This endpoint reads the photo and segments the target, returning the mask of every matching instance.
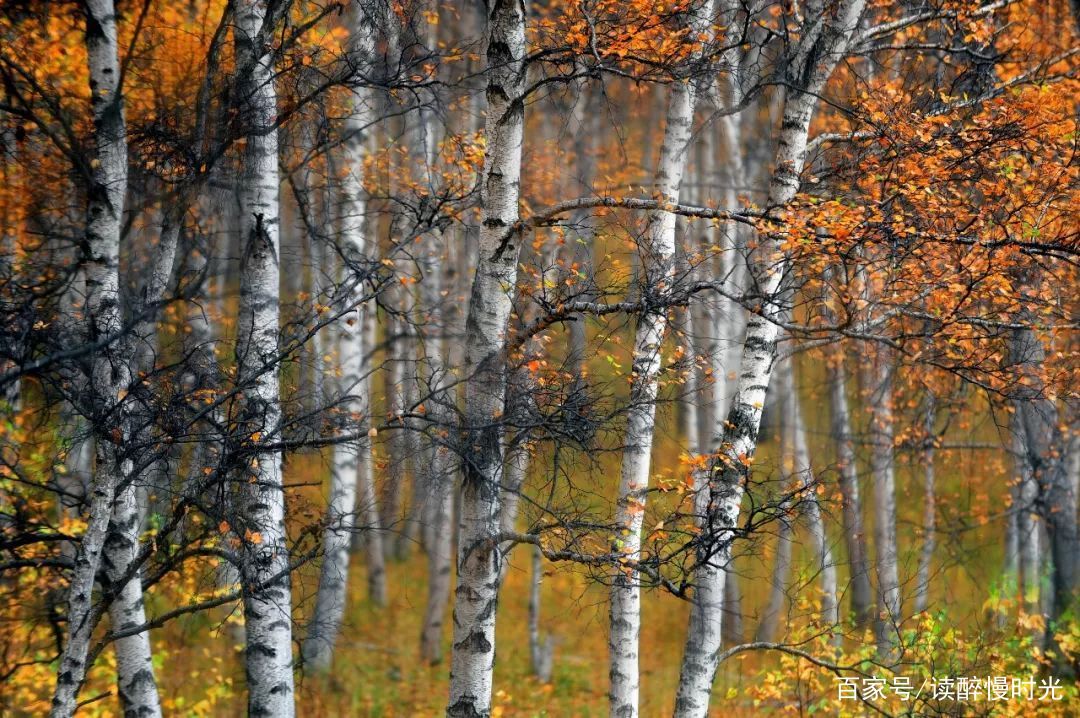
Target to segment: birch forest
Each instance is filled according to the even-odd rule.
[[[60,718],[443,716],[450,718],[848,716],[1080,716],[1080,0],[0,0],[0,715]]]

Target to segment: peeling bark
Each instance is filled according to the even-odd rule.
[[[490,715],[495,644],[495,621],[501,560],[498,542],[503,455],[500,419],[504,411],[506,377],[505,348],[521,243],[512,228],[519,218],[520,177],[525,105],[526,8],[522,0],[494,0],[489,7],[487,54],[488,72],[485,162],[480,184],[482,212],[479,250],[466,323],[465,358],[465,416],[461,500],[450,687],[447,715],[452,718],[486,718]]]
[[[703,718],[707,713],[721,645],[721,619],[725,595],[725,570],[729,563],[742,498],[756,446],[761,416],[776,357],[777,321],[783,314],[781,284],[787,269],[777,237],[765,232],[751,268],[752,280],[764,298],[760,314],[752,315],[747,323],[737,389],[727,416],[722,435],[715,440],[718,458],[710,469],[706,520],[699,539],[695,587],[675,706],[676,718]],[[839,6],[832,24],[819,23],[799,44],[792,66],[803,68],[799,86],[789,88],[783,110],[773,174],[769,186],[768,207],[782,207],[796,195],[806,158],[809,126],[818,96],[849,42],[864,8],[865,0],[849,0]]]
[[[630,566],[641,558],[642,531],[649,480],[651,454],[655,432],[655,417],[662,347],[667,329],[667,309],[659,308],[642,312],[638,318],[633,353],[630,395],[616,514],[613,551],[629,562],[624,566],[618,566],[612,582],[609,632],[610,714],[613,718],[633,718],[638,715],[640,681],[638,659],[641,618],[639,574]],[[673,85],[669,96],[664,137],[653,185],[654,195],[671,204],[679,203],[680,188],[690,153],[694,114],[698,99],[704,88],[704,77],[695,77]],[[660,210],[648,214],[638,287],[642,298],[661,295],[670,288],[675,279],[676,215]],[[707,32],[714,20],[715,2],[710,1],[693,13],[690,22],[692,32],[699,36]],[[691,67],[704,75],[697,58]]]
[[[246,635],[245,657],[249,715],[290,718],[294,713],[294,699],[289,551],[285,529],[285,501],[280,450],[260,448],[279,440],[282,419],[277,365],[279,325],[279,237],[280,225],[277,133],[273,128],[277,113],[272,56],[258,39],[268,12],[262,0],[243,0],[237,7],[234,33],[240,93],[240,114],[249,133],[243,158],[244,175],[240,193],[242,251],[236,351],[237,379],[244,392],[239,423],[249,438],[253,456],[239,478],[233,527],[241,541],[240,564]]]

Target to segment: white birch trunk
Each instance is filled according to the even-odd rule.
[[[649,479],[651,454],[655,431],[656,400],[662,359],[661,352],[667,326],[667,308],[645,310],[638,318],[633,354],[632,378],[615,523],[614,550],[626,564],[618,566],[612,582],[609,639],[610,673],[609,714],[614,718],[634,718],[638,713],[640,683],[639,668],[639,639],[641,620],[639,573],[632,567],[641,557],[642,530]],[[653,195],[665,201],[677,205],[691,145],[694,112],[703,83],[702,77],[673,84],[669,97],[664,137],[654,180]],[[669,290],[674,280],[676,215],[660,210],[648,214],[639,289],[641,297],[660,295]],[[714,19],[715,3],[710,0],[694,13],[690,24],[694,34],[701,35],[707,31]]]
[[[926,610],[928,603],[929,589],[936,538],[936,511],[935,460],[935,438],[934,430],[935,414],[934,397],[927,396],[928,405],[924,422],[925,444],[921,459],[923,464],[924,494],[922,544],[918,567],[914,600],[914,613],[919,614]]]
[[[774,299],[766,304],[761,315],[752,315],[747,324],[737,390],[727,414],[722,435],[715,440],[723,456],[710,470],[705,522],[698,559],[697,576],[674,714],[680,718],[706,716],[721,643],[721,620],[724,598],[725,570],[730,560],[733,530],[737,525],[740,505],[756,444],[762,410],[776,355],[777,323],[784,309]],[[806,151],[807,132],[814,104],[813,98],[805,93],[787,99],[775,172],[770,187],[770,207],[786,204],[796,193]],[[764,297],[776,297],[787,265],[772,258],[779,251],[775,238],[766,235],[759,250],[762,260],[753,269],[756,283]]]
[[[821,621],[825,626],[836,627],[839,622],[838,594],[836,568],[820,505],[806,434],[806,426],[796,385],[792,382],[790,397],[794,470],[799,479],[799,487],[802,493],[800,499],[803,511],[819,562],[818,567],[821,590]]]
[[[163,458],[147,469],[143,476],[130,476],[116,496],[113,513],[105,540],[103,568],[115,595],[109,607],[110,620],[115,630],[140,626],[146,622],[140,569],[134,565],[138,555],[149,491],[166,489],[160,485],[168,465],[168,458]],[[166,215],[142,299],[135,310],[144,315],[135,328],[135,367],[139,372],[152,373],[156,352],[156,305],[163,296],[170,277],[179,233],[180,216]],[[161,715],[160,701],[154,677],[149,632],[143,632],[118,639],[115,643],[119,697],[126,713],[139,716]],[[146,425],[138,431],[138,444],[149,446],[153,439],[149,425],[152,418],[136,409],[138,423]]]
[[[166,455],[147,468],[143,476],[130,476],[117,494],[104,548],[104,569],[115,596],[109,607],[110,618],[114,629],[124,629],[146,623],[140,568],[133,567],[137,557],[148,506],[147,498],[153,491],[165,492],[169,463]],[[152,375],[157,351],[157,305],[163,297],[171,276],[185,204],[181,198],[170,198],[175,203],[166,209],[146,284],[134,309],[141,317],[134,330],[135,346],[133,352],[136,371]],[[126,713],[141,716],[161,715],[160,701],[154,678],[149,632],[119,638],[115,643],[119,696]],[[144,410],[135,409],[136,420],[139,424],[137,444],[149,447],[154,440],[150,424],[153,418]]]
[[[720,298],[718,310],[710,314],[717,346],[713,354],[713,419],[712,436],[722,436],[723,427],[737,383],[737,373],[734,369],[741,358],[741,346],[738,341],[745,329],[745,313],[736,301]],[[721,194],[723,207],[735,208],[739,206],[739,194],[735,187],[746,187],[748,183],[741,153],[742,129],[738,114],[724,117],[720,123],[727,161],[724,173],[727,185]],[[736,293],[746,288],[746,267],[741,254],[744,242],[740,242],[741,227],[727,222],[720,229],[720,276]],[[737,95],[732,101],[739,101]]]
[[[781,256],[777,237],[765,233],[758,249],[758,260],[751,269],[755,285],[765,298],[760,315],[754,314],[747,323],[737,387],[722,434],[716,441],[720,456],[710,471],[708,512],[698,553],[696,590],[694,594],[675,707],[676,718],[706,717],[721,644],[721,619],[725,590],[725,569],[730,561],[732,542],[751,461],[754,454],[761,416],[776,355],[777,324],[784,309],[777,301],[787,264]],[[821,38],[806,37],[803,42],[813,43],[806,51],[805,86],[791,89],[785,101],[774,171],[769,184],[768,207],[782,206],[790,202],[798,191],[801,172],[805,164],[809,126],[816,101],[841,54],[845,51],[865,4],[864,0],[850,0],[839,7],[832,25],[820,30]]]
[[[741,357],[741,346],[738,340],[745,331],[745,312],[737,302],[720,297],[718,311],[709,312],[717,344],[712,353],[713,385],[711,437],[721,436],[737,383],[737,367]],[[739,188],[746,188],[749,184],[742,156],[742,125],[739,114],[725,116],[719,124],[724,142],[726,161],[723,174],[727,186],[722,189],[720,206],[734,208],[739,206]],[[746,267],[742,254],[745,242],[739,240],[743,228],[726,222],[720,229],[720,276],[736,294],[746,289]],[[726,567],[724,608],[721,631],[728,636],[728,643],[733,645],[742,640],[742,605],[737,574],[732,560]],[[703,476],[697,490],[702,502],[697,514],[702,516],[706,513],[704,495],[707,491],[707,477]],[[737,84],[732,78],[730,104],[742,99]],[[707,444],[703,436],[703,451]]]
[[[418,517],[425,536],[424,544],[428,563],[428,593],[421,634],[421,658],[431,664],[441,663],[443,656],[442,635],[450,593],[453,552],[452,522],[453,506],[453,478],[452,453],[446,443],[451,427],[453,397],[442,388],[446,378],[443,333],[447,330],[443,314],[442,273],[443,244],[439,232],[430,237],[422,259],[423,276],[420,283],[421,299],[426,316],[422,326],[423,348],[427,366],[426,376],[430,398],[425,404],[432,424],[425,449],[426,467],[421,475],[419,471],[414,484],[423,490],[414,491],[414,503],[419,500],[422,505],[413,507],[414,516]]]
[[[1038,498],[1046,534],[1050,584],[1046,602],[1048,617],[1055,621],[1074,607],[1080,582],[1080,532],[1078,528],[1076,511],[1077,499],[1066,464],[1067,440],[1062,434],[1060,414],[1057,404],[1049,397],[1040,369],[1046,358],[1045,347],[1032,329],[1016,330],[1012,342],[1012,358],[1026,381],[1021,382],[1015,396],[1014,430],[1019,439],[1017,448],[1021,451],[1034,493]],[[1023,316],[1032,325],[1037,320],[1032,316]],[[1031,545],[1037,544],[1036,538],[1029,531]],[[1052,632],[1047,635],[1054,641]]]
[[[146,621],[140,570],[132,568],[139,552],[139,537],[141,525],[138,495],[135,483],[129,483],[117,495],[113,507],[113,514],[105,542],[103,568],[115,593],[109,607],[109,615],[113,630],[121,630],[143,625]],[[116,652],[118,693],[125,715],[146,716],[161,716],[161,708],[153,668],[149,631],[142,632],[116,640],[114,647]]]
[[[303,646],[304,661],[316,670],[328,670],[346,608],[351,545],[358,515],[368,533],[364,545],[368,566],[368,596],[377,606],[385,603],[384,561],[373,480],[370,380],[368,374],[370,322],[374,309],[366,299],[368,262],[367,209],[364,185],[364,159],[367,154],[367,130],[374,118],[374,98],[368,89],[355,89],[350,99],[351,105],[345,124],[345,170],[341,185],[341,220],[343,279],[348,292],[344,301],[351,311],[331,329],[336,336],[341,375],[334,394],[349,422],[346,431],[357,433],[356,439],[333,447],[331,489],[327,512],[327,525],[323,535],[323,556],[315,608]],[[356,67],[369,68],[373,60],[375,33],[374,19],[360,6],[351,9],[351,50]]]
[[[19,196],[19,149],[14,128],[17,119],[7,113],[0,121],[0,146],[3,150],[0,154],[0,178],[9,195],[0,205],[0,281],[9,282],[19,274],[21,268],[17,259],[18,239],[17,231],[20,223],[12,205]],[[4,385],[0,394],[0,411],[15,413],[20,409],[21,379],[15,378]],[[13,341],[5,341],[6,346],[0,347],[6,356],[18,356],[20,347]],[[17,368],[17,361],[4,359],[0,363],[0,374],[5,374]]]
[[[775,640],[780,619],[785,607],[787,595],[787,583],[790,572],[793,544],[793,528],[789,502],[785,502],[781,515],[778,519],[778,526],[774,560],[767,601],[759,621],[754,640],[760,642],[770,642]]]
[[[368,597],[375,606],[384,607],[387,603],[387,591],[385,565],[384,537],[375,484],[375,472],[374,439],[377,433],[373,425],[374,409],[371,377],[372,369],[371,360],[376,342],[375,302],[363,301],[357,309],[361,318],[358,333],[346,339],[341,354],[343,365],[350,364],[350,370],[355,369],[359,378],[352,393],[355,398],[355,406],[360,408],[360,418],[357,429],[361,437],[356,465],[356,486],[358,503],[355,508],[358,519],[362,522],[363,533],[354,533],[354,538],[361,539],[366,561]]]
[[[859,484],[847,393],[847,383],[843,355],[838,347],[828,366],[831,412],[831,431],[837,454],[838,481],[842,499],[842,511],[844,532],[850,575],[851,606],[857,626],[866,626],[871,621],[874,611],[873,593],[867,561],[867,552]]]
[[[453,518],[453,484],[452,455],[449,448],[439,445],[431,448],[429,469],[426,476],[428,506],[426,523],[430,532],[426,547],[428,562],[428,593],[421,635],[421,657],[431,665],[439,664],[443,658],[442,638],[446,612],[450,595],[453,552],[452,522]],[[447,413],[436,414],[446,420]]]
[[[289,551],[285,529],[285,501],[280,451],[259,448],[280,439],[281,414],[278,373],[279,297],[279,237],[280,223],[277,131],[273,128],[277,113],[272,56],[259,38],[268,11],[262,0],[244,0],[237,5],[234,33],[237,60],[240,114],[248,134],[244,155],[240,199],[242,253],[236,349],[237,378],[242,390],[241,426],[249,438],[254,455],[238,480],[236,515],[232,523],[239,539],[246,640],[245,654],[249,715],[288,718],[294,715],[294,699]]]
[[[788,511],[796,509],[805,519],[818,560],[817,571],[821,588],[821,621],[826,626],[836,626],[838,622],[836,573],[817,495],[797,386],[795,382],[793,359],[786,359],[779,371],[777,392],[780,398],[782,410],[781,463],[785,487],[790,487],[794,478],[795,485],[793,498],[785,501],[778,536],[777,554],[768,606],[762,617],[755,641],[771,641],[775,639],[777,626],[786,596],[786,581],[790,570],[793,534],[793,518]]]
[[[511,229],[518,220],[524,115],[526,9],[522,0],[494,0],[488,9],[486,147],[481,189],[482,219],[478,256],[466,324],[465,355],[465,438],[458,550],[458,584],[455,597],[451,676],[447,715],[451,718],[487,718],[490,714],[495,643],[495,617],[498,593],[498,575],[502,563],[496,538],[499,530],[503,454],[500,424],[504,409],[506,377],[505,358],[506,336],[516,282],[520,239]]]
[[[1040,524],[1036,505],[1039,489],[1027,457],[1027,447],[1020,421],[1013,421],[1013,448],[1015,473],[1018,484],[1014,495],[1016,499],[1013,508],[1016,517],[1018,569],[1018,585],[1025,610],[1032,615],[1040,612],[1041,576],[1042,561],[1040,539]]]
[[[510,450],[506,459],[505,476],[501,500],[500,531],[504,533],[511,532],[515,530],[522,489],[526,479],[531,459],[528,444],[522,443]],[[506,573],[509,568],[509,558],[512,545],[504,545],[501,551],[502,566],[500,570],[500,582],[504,581]],[[518,377],[523,382],[528,386],[528,377]]]
[[[895,471],[893,389],[891,355],[885,347],[871,347],[872,356],[868,369],[871,451],[870,464],[874,493],[875,566],[878,585],[879,627],[878,638],[881,650],[887,650],[898,640],[897,631],[902,617],[901,594],[899,580],[896,535]]]
[[[86,4],[86,41],[94,125],[91,185],[88,189],[86,229],[86,306],[90,340],[116,334],[123,325],[119,279],[119,247],[127,182],[126,130],[119,68],[116,11],[112,0],[89,0]],[[88,526],[77,548],[68,597],[68,636],[61,655],[51,712],[54,718],[73,716],[77,706],[77,697],[88,668],[86,660],[95,620],[91,606],[94,584],[104,554],[108,563],[109,523],[116,509],[122,518],[131,508],[133,532],[139,529],[133,489],[125,490],[122,497],[116,497],[117,484],[131,469],[131,461],[123,457],[122,447],[131,436],[124,396],[132,378],[131,368],[119,342],[113,342],[93,357],[91,388],[95,411],[100,411],[97,469],[91,485],[91,503]],[[126,707],[146,710],[150,716],[161,714],[151,663],[148,634],[142,633],[117,644],[120,691]],[[141,585],[137,574],[118,591],[114,620],[142,622]]]
[[[419,333],[416,337],[415,354],[418,364],[418,373],[409,384],[406,400],[412,406],[420,396],[428,395],[431,400],[425,403],[426,410],[445,408],[446,394],[435,390],[445,377],[444,336],[448,330],[444,310],[445,296],[443,279],[449,265],[443,229],[437,226],[428,234],[418,261],[421,274],[419,290]],[[425,458],[413,462],[412,500],[407,507],[396,553],[403,560],[420,534],[428,530],[427,512],[432,508],[439,518],[445,517],[447,523],[439,529],[446,538],[437,555],[429,553],[429,577],[440,576],[438,596],[437,629],[440,636],[449,590],[452,545],[448,539],[452,522],[448,511],[452,513],[452,501],[436,508],[428,506],[428,494],[435,485],[447,489],[439,501],[452,498],[451,481],[446,448],[436,457],[440,444],[414,430],[408,438],[409,451],[415,456]],[[417,113],[418,125],[414,137],[418,176],[424,179],[427,189],[433,191],[438,185],[440,128],[430,106],[424,104]],[[438,47],[438,24],[427,23],[422,43],[429,49]],[[428,659],[426,634],[428,623],[426,619],[421,639],[422,656]],[[450,424],[436,422],[433,431],[450,431]],[[426,388],[421,383],[420,366],[426,367]],[[443,459],[445,466],[434,467],[435,458]],[[447,418],[445,412],[430,415],[433,421],[438,417]],[[429,580],[429,600],[434,588]],[[427,616],[433,607],[429,603]],[[433,93],[432,102],[438,99]],[[426,459],[427,465],[419,464]]]
[[[403,513],[405,492],[412,473],[412,456],[410,452],[411,429],[403,419],[390,437],[389,469],[380,509],[380,526],[387,534],[383,543],[386,561],[396,557],[398,542],[390,539],[390,534],[399,534],[403,527]],[[393,336],[391,351],[389,376],[385,389],[388,400],[388,415],[400,418],[407,407],[408,386],[411,381],[409,375],[413,368],[412,351],[414,345],[411,319],[398,317],[388,322]],[[407,297],[397,303],[396,311],[405,312]]]
[[[780,616],[785,606],[787,596],[786,585],[789,577],[794,534],[794,512],[798,494],[792,483],[795,473],[794,441],[795,421],[793,395],[795,389],[792,360],[788,358],[781,360],[776,372],[778,425],[779,433],[778,469],[782,499],[778,509],[776,550],[767,601],[755,634],[755,641],[775,641]]]
[[[531,569],[528,611],[528,628],[531,672],[542,683],[547,684],[551,682],[553,665],[553,645],[551,636],[543,636],[540,629],[541,597],[541,586],[543,578],[543,557],[541,547],[534,545],[529,547],[531,556]]]

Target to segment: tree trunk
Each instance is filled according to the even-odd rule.
[[[784,359],[777,377],[781,411],[781,476],[786,490],[795,492],[782,505],[776,557],[770,593],[766,610],[761,619],[755,641],[775,641],[779,620],[783,609],[792,551],[794,512],[801,513],[805,518],[819,561],[817,572],[821,582],[821,621],[827,626],[834,626],[838,623],[836,573],[817,496],[797,387],[795,382],[793,359]]]
[[[770,642],[775,640],[779,622],[785,606],[787,594],[786,588],[791,566],[793,535],[792,517],[787,513],[790,508],[785,506],[779,518],[773,567],[766,606],[759,620],[754,640],[760,642]]]
[[[16,118],[8,113],[0,119],[0,145],[3,149],[0,159],[0,181],[10,194],[10,198],[0,202],[0,281],[7,283],[15,279],[20,273],[22,263],[17,260],[19,246],[20,212],[12,206],[19,196],[19,145],[15,132]],[[16,413],[21,405],[21,379],[15,376],[0,388],[0,411]],[[0,345],[1,357],[18,357],[22,352],[18,342],[7,336]],[[18,361],[12,358],[2,358],[0,362],[0,376],[18,368]],[[10,104],[11,100],[5,93],[5,103]]]
[[[1022,377],[1016,390],[1013,429],[1016,446],[1023,468],[1020,522],[1021,563],[1026,595],[1038,584],[1038,523],[1030,509],[1036,505],[1046,526],[1050,563],[1051,593],[1048,612],[1051,620],[1057,620],[1074,606],[1080,578],[1080,536],[1078,532],[1074,486],[1067,469],[1065,440],[1061,435],[1058,407],[1048,396],[1039,371],[1045,359],[1045,348],[1031,329],[1015,330],[1012,340],[1012,360],[1018,367]]]
[[[341,181],[343,282],[347,288],[344,301],[349,314],[330,329],[336,333],[341,374],[334,394],[348,420],[344,431],[356,434],[355,439],[333,447],[331,486],[323,544],[324,552],[315,609],[303,648],[304,661],[317,670],[329,669],[346,607],[351,543],[358,515],[367,534],[364,545],[368,562],[368,587],[370,599],[377,605],[385,604],[384,560],[373,481],[370,377],[368,373],[372,308],[367,296],[369,267],[364,180],[364,159],[367,154],[367,130],[373,118],[373,93],[360,87],[352,92],[350,112],[346,119],[344,147],[346,171]],[[358,69],[370,67],[373,60],[376,22],[362,7],[354,6],[351,12],[351,53]]]
[[[429,537],[425,544],[428,561],[428,593],[421,635],[421,657],[433,666],[442,661],[442,638],[444,621],[450,595],[451,577],[451,563],[453,559],[453,474],[451,449],[441,445],[431,447],[429,469],[426,475],[428,508],[426,512],[426,528]],[[448,421],[450,414],[444,413],[435,415],[441,421]]]
[[[487,66],[488,72],[485,159],[481,187],[482,222],[478,257],[466,324],[465,420],[458,553],[458,585],[455,598],[451,677],[447,715],[453,718],[487,718],[490,714],[495,642],[495,618],[501,560],[498,542],[503,453],[500,423],[504,409],[506,377],[505,348],[521,243],[513,228],[518,219],[524,115],[526,9],[522,0],[494,0],[489,7]]]
[[[541,683],[549,684],[552,678],[553,646],[550,636],[542,636],[540,628],[541,596],[541,587],[543,576],[543,560],[542,551],[539,546],[534,545],[529,547],[531,556],[531,569],[528,611],[528,624],[530,659],[530,667],[533,675],[537,677]]]
[[[243,398],[239,424],[251,445],[252,457],[238,481],[237,514],[232,524],[241,541],[240,554],[246,640],[245,649],[249,715],[291,717],[294,713],[289,550],[285,530],[285,501],[280,450],[259,447],[279,441],[281,420],[278,373],[279,295],[279,234],[280,224],[277,132],[273,129],[277,114],[272,58],[260,34],[268,13],[262,0],[243,0],[236,9],[235,40],[240,98],[240,115],[248,133],[243,163],[240,202],[242,252],[236,350],[237,375]]]
[[[611,618],[609,636],[610,674],[610,715],[614,718],[632,718],[638,715],[640,681],[638,661],[638,647],[641,622],[639,574],[633,566],[641,557],[642,530],[649,479],[651,454],[655,431],[656,401],[662,364],[662,347],[667,327],[667,308],[648,310],[639,315],[634,345],[630,395],[615,523],[616,540],[613,549],[625,563],[618,566],[611,587]],[[673,84],[669,97],[664,138],[654,180],[653,195],[673,204],[679,203],[680,187],[691,147],[693,120],[698,97],[702,89],[700,77]],[[675,214],[659,210],[648,215],[638,293],[643,297],[662,295],[675,280]],[[706,33],[714,20],[715,4],[711,0],[693,14],[690,27],[697,36]]]
[[[828,376],[831,410],[831,431],[837,454],[838,480],[842,501],[842,511],[844,534],[850,573],[850,587],[852,611],[857,626],[864,627],[872,620],[874,613],[873,593],[867,561],[867,552],[855,451],[853,441],[847,393],[843,353],[838,348],[828,362]]]
[[[675,706],[676,718],[704,717],[707,713],[721,645],[721,618],[724,604],[725,570],[731,558],[731,544],[757,440],[761,416],[776,355],[777,321],[786,309],[779,303],[781,286],[788,262],[775,260],[781,254],[779,237],[766,232],[758,249],[758,260],[751,268],[753,284],[764,298],[760,314],[752,315],[747,324],[736,391],[721,436],[715,440],[718,456],[710,470],[706,521],[698,538],[696,581]],[[807,135],[818,96],[847,45],[864,8],[865,0],[850,0],[839,6],[833,24],[814,29],[821,36],[804,38],[803,42],[811,43],[801,75],[802,87],[789,88],[784,104],[773,174],[770,181],[767,205],[774,208],[788,204],[797,193],[807,153]]]
[[[765,608],[760,618],[754,640],[761,642],[775,641],[779,621],[785,607],[793,546],[795,502],[799,497],[792,484],[794,473],[794,417],[792,395],[794,388],[793,373],[790,359],[781,359],[777,371],[777,400],[779,436],[779,446],[777,468],[782,499],[777,511],[777,531],[773,569]]]
[[[869,396],[871,454],[870,465],[874,491],[875,566],[877,575],[879,616],[878,641],[881,651],[889,650],[899,639],[898,632],[902,616],[896,537],[895,460],[894,442],[893,371],[890,352],[884,346],[869,347],[871,358],[867,368]]]
[[[452,393],[445,390],[446,374],[443,337],[446,330],[443,308],[442,279],[442,263],[445,252],[441,234],[435,233],[428,240],[421,262],[423,276],[420,283],[421,301],[426,316],[421,328],[426,369],[427,391],[429,398],[425,403],[426,415],[431,421],[424,448],[427,469],[414,480],[414,504],[412,512],[425,536],[424,543],[428,565],[428,593],[421,635],[421,658],[433,665],[442,661],[442,634],[450,592],[453,551],[453,495],[454,473],[452,463],[452,451],[448,444],[452,423],[454,402]]]
[[[792,426],[793,469],[799,480],[800,502],[819,562],[817,567],[821,584],[821,621],[825,626],[836,627],[839,622],[838,594],[836,570],[820,504],[806,434],[806,425],[801,409],[801,402],[793,376],[790,391],[785,392],[789,398]]]
[[[765,297],[775,298],[765,304],[761,315],[752,315],[747,323],[737,389],[726,417],[722,435],[713,441],[723,453],[710,469],[704,529],[700,535],[696,574],[696,590],[693,600],[674,714],[680,718],[706,716],[721,643],[721,621],[724,599],[725,570],[730,560],[733,531],[737,524],[742,497],[756,445],[762,410],[776,355],[777,323],[784,309],[776,300],[786,265],[766,260],[753,267],[756,285]],[[770,186],[770,207],[786,204],[797,191],[799,174],[805,157],[806,137],[814,102],[808,94],[800,94],[787,99],[776,172]],[[767,234],[759,251],[764,258],[776,254],[778,242]]]
[[[409,449],[410,429],[403,418],[392,433],[389,443],[389,470],[383,490],[380,515],[380,525],[387,533],[383,545],[387,561],[396,557],[397,541],[390,538],[402,531],[405,497],[412,473],[412,458]],[[411,320],[407,318],[388,322],[394,335],[391,351],[389,379],[385,388],[389,403],[388,416],[401,417],[407,408],[407,386],[410,381],[409,373],[413,368],[412,353]],[[404,308],[399,305],[398,312]]]
[[[166,493],[169,461],[166,454],[153,463],[142,476],[129,476],[117,493],[105,541],[103,567],[114,596],[108,609],[114,631],[139,626],[146,622],[140,569],[136,564],[150,493],[155,490]],[[131,351],[137,373],[152,375],[156,356],[156,304],[163,298],[172,270],[183,212],[170,208],[166,212],[147,283],[142,292],[142,301],[133,309],[141,316],[134,330],[135,348]],[[115,644],[119,695],[126,713],[150,716],[162,714],[154,675],[149,632],[143,632],[118,639]],[[151,448],[154,440],[149,412],[140,408],[132,411],[137,438],[135,443],[151,451],[166,452],[168,447]]]
[[[1015,515],[1018,568],[1017,574],[1018,586],[1025,611],[1032,614],[1040,613],[1041,573],[1042,561],[1040,539],[1040,524],[1037,505],[1039,489],[1027,457],[1026,440],[1021,423],[1014,412],[1014,420],[1012,424],[1014,464],[1017,484],[1014,493],[1013,511]]]
[[[922,457],[924,477],[923,542],[921,549],[916,582],[916,591],[914,599],[914,610],[916,614],[924,612],[927,608],[934,550],[936,542],[936,511],[935,460],[935,440],[934,426],[936,415],[935,399],[928,394],[927,399],[928,403],[924,423],[925,444]]]
[[[91,171],[86,220],[86,312],[90,327],[88,337],[114,337],[123,327],[119,273],[119,248],[127,183],[127,153],[123,98],[120,87],[116,11],[112,0],[89,0],[86,4],[86,42],[94,126]],[[133,375],[120,342],[114,340],[93,357],[90,383],[97,440],[98,463],[91,487],[91,503],[87,528],[78,546],[68,591],[67,638],[61,654],[51,712],[54,718],[74,716],[78,694],[87,673],[86,659],[97,618],[92,607],[94,583],[108,546],[117,547],[116,534],[108,531],[116,508],[122,521],[131,507],[137,532],[137,519],[132,490],[119,498],[116,494],[118,484],[132,469],[131,459],[125,457],[122,448],[132,438],[124,400]],[[148,635],[144,632],[117,646],[121,693],[131,705],[161,715],[150,659]],[[137,574],[116,592],[117,618],[124,626],[141,619],[141,585]],[[113,555],[123,565],[123,556]]]
[[[523,442],[508,450],[505,471],[506,476],[502,490],[500,524],[500,531],[506,533],[515,530],[522,489],[526,480],[531,459],[528,444]],[[501,550],[502,566],[500,570],[500,584],[505,578],[506,573],[509,568],[509,561],[512,544],[506,543]],[[522,381],[528,381],[526,376]]]

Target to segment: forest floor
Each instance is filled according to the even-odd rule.
[[[452,610],[448,607],[444,632],[444,662],[429,667],[419,658],[419,637],[427,590],[426,558],[418,546],[405,561],[388,562],[389,605],[378,609],[366,599],[366,578],[361,554],[355,554],[350,578],[352,602],[338,643],[333,669],[328,676],[300,675],[298,681],[298,715],[308,718],[426,716],[442,716],[447,693]],[[571,565],[544,563],[541,632],[550,635],[555,649],[552,682],[544,685],[530,673],[527,625],[530,562],[526,547],[516,548],[499,603],[493,716],[531,718],[559,716],[588,718],[607,715],[607,588]],[[654,588],[643,593],[641,716],[669,716],[673,705],[689,609],[688,603]],[[944,541],[931,601],[933,609],[948,608],[951,624],[959,627],[977,622],[987,579],[994,576],[1001,552],[988,527],[970,527],[961,534],[969,548],[976,540],[984,545],[972,554]],[[732,717],[785,714],[796,706],[758,703],[747,689],[756,685],[766,671],[776,671],[780,659],[775,653],[747,652],[731,658],[721,666],[714,689],[714,715]],[[752,641],[758,615],[766,601],[775,543],[767,532],[752,555],[741,557],[738,567],[743,595],[744,639]],[[912,548],[902,558],[905,576],[914,576],[921,499],[917,480],[898,481],[901,546]],[[966,478],[978,469],[978,457],[965,455],[941,473],[941,492],[955,495],[971,488]],[[194,685],[176,684],[172,676],[188,674],[186,663],[194,658],[198,672],[198,653],[183,649],[175,652],[163,677],[163,690],[189,694]],[[293,583],[298,615],[306,615],[314,604],[315,564],[302,569]],[[812,583],[810,548],[796,535],[793,580]],[[242,715],[242,690],[235,690],[215,704],[209,715]],[[242,661],[238,657],[221,667],[238,689],[243,685]],[[316,463],[293,462],[293,472],[317,473]],[[772,445],[766,445],[759,462],[767,466]],[[778,638],[783,639],[789,614],[784,613]],[[833,533],[834,550],[842,551],[841,540]]]

